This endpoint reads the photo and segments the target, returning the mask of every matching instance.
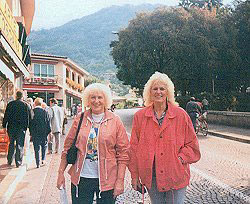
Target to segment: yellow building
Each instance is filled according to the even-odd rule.
[[[23,90],[27,91],[27,96],[33,98],[39,97],[43,98],[46,103],[49,104],[49,98],[55,98],[58,100],[59,104],[65,106],[69,112],[73,104],[78,104],[82,105],[82,93],[84,89],[84,80],[90,74],[67,57],[44,54],[32,53],[31,56],[31,69],[30,76],[25,78],[23,86]]]
[[[22,89],[23,78],[29,76],[29,66],[30,62],[29,53],[29,47],[26,43],[26,38],[29,34],[31,29],[35,8],[35,4],[34,0],[0,0],[0,128],[2,123],[3,114],[8,101],[13,99],[17,89]]]

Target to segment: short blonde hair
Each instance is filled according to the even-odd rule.
[[[153,104],[153,102],[151,99],[151,89],[153,85],[157,82],[161,82],[166,85],[167,93],[167,101],[172,104],[177,106],[179,105],[175,100],[175,96],[174,94],[175,90],[173,82],[171,80],[166,74],[158,72],[155,72],[150,78],[145,85],[143,92],[143,97],[145,106],[147,107]]]
[[[38,97],[38,99],[37,97],[34,101],[35,106],[41,106],[43,102],[43,99]]]
[[[112,96],[111,91],[109,87],[103,84],[99,83],[95,83],[88,85],[85,89],[83,93],[83,103],[85,107],[89,107],[90,106],[89,101],[89,96],[93,93],[99,91],[103,93],[105,99],[105,103],[104,104],[105,108],[109,108],[112,104]]]
[[[47,104],[44,102],[42,102],[41,106],[43,109],[47,107]]]

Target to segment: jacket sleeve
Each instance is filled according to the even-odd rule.
[[[34,118],[31,117],[31,110],[30,106],[26,103],[24,103],[24,107],[23,118],[23,126],[24,130],[28,130],[27,129],[29,126],[30,120]]]
[[[137,164],[137,158],[136,153],[137,147],[139,143],[139,136],[138,119],[137,115],[136,113],[133,119],[132,127],[132,131],[130,141],[130,162],[128,166],[129,170],[131,173],[131,178],[138,178],[139,176]]]
[[[51,132],[51,128],[49,116],[48,112],[44,110],[45,114],[46,130],[47,130],[46,133],[47,131],[47,135]]]
[[[118,119],[117,126],[117,132],[116,153],[116,157],[119,165],[120,163],[128,165],[129,161],[129,154],[130,146],[127,133],[126,132],[125,128],[122,122],[118,116],[117,117],[117,121]]]
[[[10,110],[10,103],[8,103],[5,111],[3,120],[2,124],[3,128],[6,128],[7,126],[8,120],[9,122]]]
[[[198,140],[195,132],[190,118],[186,116],[185,134],[184,141],[184,147],[182,148],[181,149],[178,155],[179,156],[183,159],[184,162],[189,164],[194,163],[200,160],[201,156]]]

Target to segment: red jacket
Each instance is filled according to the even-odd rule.
[[[125,128],[119,117],[109,111],[105,111],[105,116],[103,121],[100,125],[99,133],[98,138],[98,154],[99,170],[100,190],[105,191],[113,189],[117,178],[118,169],[118,165],[121,163],[127,165],[129,161],[129,143]],[[71,176],[71,182],[76,186],[79,182],[80,178],[80,174],[86,155],[86,150],[88,138],[91,127],[90,111],[88,110],[84,112],[84,116],[77,140],[76,147],[79,149],[76,163],[69,168],[69,173]],[[80,113],[74,121],[70,130],[65,140],[64,145],[64,149],[62,153],[61,162],[62,163],[66,164],[66,155],[67,151],[71,146],[73,142],[76,132],[80,118]]]
[[[181,108],[168,103],[168,109],[161,127],[159,126],[154,114],[153,108],[152,106],[142,109],[136,113],[133,120],[132,133],[130,142],[131,148],[131,158],[129,168],[132,178],[140,178],[143,184],[150,190],[152,181],[152,170],[154,158],[155,158],[156,177],[158,190],[161,192],[167,191],[171,189],[179,189],[188,185],[190,178],[190,171],[189,164],[197,162],[201,157],[197,138],[190,118],[185,111]],[[178,157],[181,157],[184,162],[183,165]]]

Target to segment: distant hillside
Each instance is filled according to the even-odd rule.
[[[117,38],[111,31],[118,31],[128,25],[129,20],[133,19],[138,12],[145,11],[151,11],[160,6],[158,5],[144,4],[136,6],[129,5],[121,6],[114,6],[103,9],[95,13],[67,23],[59,27],[46,30],[35,31],[31,32],[28,41],[31,46],[32,52],[44,53],[67,56],[91,73],[99,78],[113,79],[116,77],[111,77],[112,73],[116,72],[110,52],[111,51],[109,46],[111,41]],[[116,83],[118,83],[116,78]]]

